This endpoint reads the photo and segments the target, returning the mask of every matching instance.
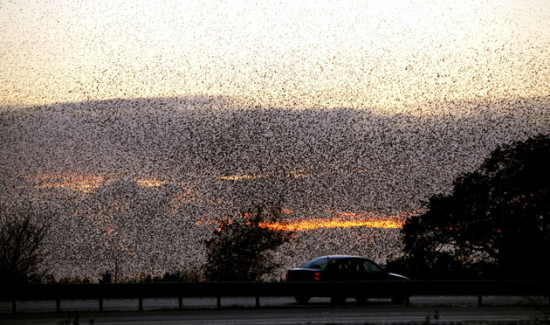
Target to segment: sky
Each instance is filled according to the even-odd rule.
[[[550,26],[550,4],[546,0],[464,1],[443,2],[426,0],[366,1],[108,1],[21,1],[2,1],[0,8],[0,105],[19,106],[88,100],[123,98],[199,96],[225,96],[250,106],[303,108],[320,107],[376,108],[390,113],[406,110],[408,105],[444,100],[474,100],[544,96],[548,94]]]
[[[400,251],[399,229],[406,218],[423,212],[431,195],[451,192],[454,178],[476,169],[495,147],[550,132],[550,2],[545,0],[432,1],[428,0],[363,1],[124,1],[0,0],[0,207],[6,211],[30,209],[53,225],[47,245],[63,248],[50,257],[56,277],[93,277],[118,264],[128,277],[162,273],[167,270],[197,269],[204,260],[203,242],[216,227],[216,220],[260,203],[279,204],[283,209],[281,222],[269,225],[275,229],[299,231],[299,240],[284,247],[287,251],[276,256],[283,264],[295,266],[324,253],[364,255],[382,263]]]

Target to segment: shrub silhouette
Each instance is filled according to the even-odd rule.
[[[220,228],[215,231],[212,238],[206,242],[207,252],[207,261],[205,273],[208,280],[241,281],[259,281],[262,276],[271,272],[278,266],[272,258],[272,251],[290,239],[289,234],[267,228],[262,226],[264,222],[275,221],[280,214],[280,208],[271,208],[268,212],[264,206],[258,206],[255,211],[242,212],[238,218],[226,218],[220,222]]]

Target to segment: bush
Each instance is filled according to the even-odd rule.
[[[272,257],[272,251],[290,239],[289,234],[267,228],[264,223],[276,221],[280,214],[280,208],[272,208],[268,212],[264,206],[258,206],[255,211],[242,212],[238,218],[230,218],[220,221],[220,227],[213,233],[213,237],[206,243],[207,251],[207,261],[205,273],[207,279],[217,281],[257,281],[274,270],[278,265]]]
[[[550,271],[547,260],[550,255],[550,148],[550,137],[540,136],[497,148],[476,171],[462,175],[455,180],[452,195],[436,195],[430,198],[428,211],[422,215],[410,218],[403,227],[405,255],[401,260],[390,263],[393,268],[408,268],[412,277],[471,277],[546,278]]]

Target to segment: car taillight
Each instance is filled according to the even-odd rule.
[[[288,282],[289,278],[289,271],[287,271],[285,277],[285,278]]]
[[[315,272],[314,275],[314,279],[315,281],[319,281],[320,279],[320,272]]]

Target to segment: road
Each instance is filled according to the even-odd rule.
[[[14,315],[9,313],[11,305],[6,303],[0,303],[0,324],[74,324],[78,309],[79,324],[196,324],[200,325],[261,324],[277,325],[292,324],[388,324],[431,323],[446,323],[493,324],[531,322],[539,319],[541,324],[550,322],[550,312],[547,298],[539,297],[484,297],[484,306],[478,307],[477,297],[412,297],[410,306],[394,305],[384,300],[370,300],[365,306],[359,306],[351,301],[342,306],[331,306],[327,299],[313,299],[308,305],[298,305],[290,298],[262,298],[261,302],[262,308],[255,308],[255,298],[222,298],[222,309],[216,309],[216,298],[194,298],[184,299],[184,309],[179,312],[177,299],[147,299],[143,301],[144,312],[137,312],[137,300],[114,300],[104,301],[105,312],[97,312],[97,301],[75,301],[61,302],[62,313],[55,313],[55,302],[30,302],[20,303],[19,313]]]

